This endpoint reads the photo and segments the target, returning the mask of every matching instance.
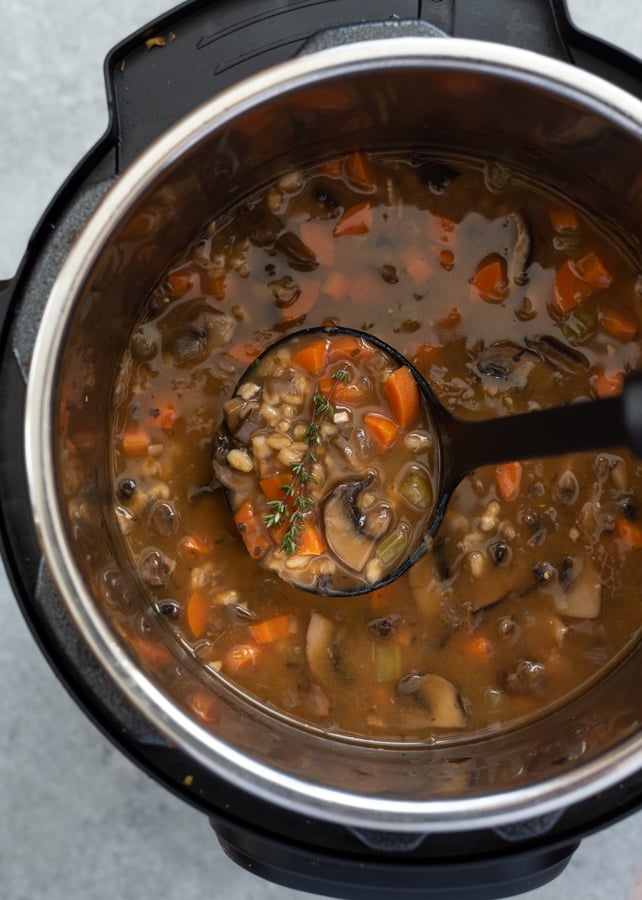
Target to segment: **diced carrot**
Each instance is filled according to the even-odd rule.
[[[425,257],[423,251],[419,248],[414,246],[407,249],[402,255],[405,270],[416,286],[426,282],[432,273],[432,267]]]
[[[576,230],[579,228],[579,220],[577,214],[571,207],[565,206],[554,206],[549,211],[549,217],[554,230],[558,232]]]
[[[140,638],[136,637],[131,639],[131,645],[137,654],[150,665],[156,668],[162,668],[176,661],[168,649],[161,642],[154,638]]]
[[[172,295],[176,298],[182,297],[189,293],[196,285],[196,273],[191,269],[179,269],[170,273],[167,278],[167,285]]]
[[[187,707],[200,719],[205,722],[212,724],[218,720],[219,711],[217,698],[209,691],[203,688],[196,688],[188,696],[186,702]]]
[[[363,397],[364,393],[364,389],[357,383],[338,381],[329,373],[320,377],[317,383],[318,391],[323,397],[329,398],[332,393],[332,402],[348,405],[353,405],[358,403]]]
[[[622,516],[616,518],[616,529],[618,536],[629,549],[638,549],[642,548],[642,526],[629,520]]]
[[[393,420],[382,414],[376,413],[367,413],[363,420],[378,449],[383,452],[393,446],[398,437],[399,431],[399,427]]]
[[[503,500],[508,501],[515,499],[519,493],[522,475],[522,464],[519,462],[500,463],[496,468],[495,477],[497,489],[500,496]]]
[[[348,156],[345,161],[345,172],[348,177],[355,187],[368,191],[374,190],[376,182],[374,168],[369,158],[363,153],[359,151],[355,151]]]
[[[322,286],[322,292],[336,300],[340,300],[348,295],[351,282],[344,274],[336,270],[332,270]]]
[[[195,591],[190,594],[186,604],[185,612],[187,623],[193,637],[198,639],[206,632],[209,618],[210,606],[208,599],[202,592]]]
[[[254,505],[251,501],[246,501],[235,513],[234,518],[237,528],[251,557],[257,560],[264,557],[272,545],[272,542],[262,516],[258,514]]]
[[[304,521],[303,526],[298,535],[297,542],[297,553],[301,555],[317,556],[324,552],[326,546],[321,534],[314,524],[306,518]]]
[[[401,366],[392,372],[383,384],[383,392],[390,406],[392,412],[399,426],[404,429],[411,425],[418,415],[420,410],[420,393],[416,380],[407,366]]]
[[[285,496],[284,488],[291,483],[294,476],[291,471],[288,471],[275,474],[262,479],[259,482],[260,489],[268,500],[285,500],[286,504],[290,504],[294,498],[290,496]]]
[[[566,261],[560,266],[556,272],[554,283],[554,299],[556,307],[561,313],[565,314],[571,311],[594,293],[594,288],[588,283],[577,275],[570,262]]]
[[[126,430],[122,438],[122,450],[125,455],[131,457],[142,457],[147,455],[151,440],[149,433],[137,425]]]
[[[350,235],[357,235],[369,233],[371,231],[373,223],[373,211],[370,202],[364,202],[355,205],[346,210],[334,227],[333,232],[335,237]]]
[[[229,674],[237,674],[255,665],[261,653],[260,649],[256,644],[247,643],[234,646],[228,650],[223,660],[223,667]]]
[[[321,374],[325,368],[328,348],[328,342],[326,338],[322,338],[317,341],[308,344],[296,352],[292,359],[293,363],[299,366],[312,375],[317,376]]]
[[[597,397],[610,397],[621,395],[623,384],[623,372],[614,370],[605,370],[597,372],[588,379]]]
[[[362,360],[374,355],[375,351],[370,345],[367,345],[356,336],[347,334],[334,337],[330,343],[329,352],[329,357],[330,361],[345,360]]]
[[[297,621],[295,616],[288,614],[283,614],[249,626],[249,630],[252,637],[258,644],[268,644],[296,633],[297,629]]]
[[[620,340],[627,341],[634,339],[638,332],[638,324],[631,314],[612,308],[607,308],[602,311],[600,321],[600,325],[607,333]]]
[[[590,252],[580,259],[570,264],[577,275],[584,281],[597,290],[601,290],[609,287],[613,280],[613,276],[598,255],[594,252]]]
[[[184,555],[193,556],[204,556],[208,555],[212,552],[213,546],[210,541],[197,535],[192,534],[185,537],[179,542],[179,549]]]
[[[302,284],[300,293],[296,300],[288,306],[280,308],[281,316],[282,321],[288,321],[303,320],[314,306],[318,298],[320,292],[321,286],[320,282],[314,281],[307,281]]]
[[[335,244],[332,232],[328,224],[324,221],[319,221],[309,220],[300,223],[299,230],[302,241],[314,254],[317,261],[323,265],[330,267],[334,265],[335,248]]]
[[[474,634],[467,634],[457,642],[457,648],[465,660],[478,664],[489,662],[493,655],[493,646],[490,640],[484,636],[472,633]]]
[[[477,295],[486,302],[494,303],[503,301],[507,297],[509,290],[505,260],[496,258],[480,266],[471,281]]]

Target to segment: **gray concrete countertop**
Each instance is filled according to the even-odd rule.
[[[21,616],[0,565],[0,684],[0,900],[119,900],[207,898],[226,900],[294,900],[309,896],[266,883],[240,870],[223,855],[205,819],[139,771],[96,730],[65,692],[42,657]],[[56,0],[1,0],[0,51],[0,279],[12,277],[40,214],[71,170],[104,131],[107,121],[101,62],[111,47],[142,25],[168,10],[172,0]],[[642,812],[585,840],[565,873],[552,884],[521,896],[528,900],[553,900],[564,897],[592,900],[642,898]],[[570,4],[578,25],[642,57],[642,23],[639,0],[575,0]]]

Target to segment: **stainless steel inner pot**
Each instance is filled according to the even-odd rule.
[[[79,235],[51,291],[40,326],[30,370],[25,439],[32,508],[45,559],[62,601],[96,660],[145,717],[174,744],[224,778],[268,800],[307,815],[352,826],[401,831],[452,831],[495,826],[557,812],[627,777],[642,766],[642,653],[636,650],[593,687],[541,721],[503,735],[445,745],[384,749],[294,729],[213,683],[221,699],[217,728],[208,731],[170,699],[161,678],[148,671],[118,634],[118,608],[124,602],[145,602],[120,544],[110,504],[107,425],[115,365],[142,304],[166,268],[203,227],[244,196],[291,167],[353,148],[420,148],[501,160],[559,186],[593,213],[639,258],[642,181],[642,102],[573,67],[505,46],[446,38],[390,38],[320,51],[274,68],[214,98],[170,130],[120,177]],[[61,461],[61,396],[81,406],[86,429],[80,498]],[[179,664],[189,670],[190,661],[168,634],[164,636]]]

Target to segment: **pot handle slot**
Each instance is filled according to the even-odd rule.
[[[444,7],[450,7],[452,28],[447,29],[452,36],[493,41],[537,52],[550,57],[570,62],[617,85],[638,97],[642,97],[642,62],[631,55],[577,28],[573,22],[568,7],[568,0],[523,0],[519,4],[508,0],[496,0],[491,4],[481,4],[474,0],[433,0],[433,3],[422,3],[422,12],[430,22],[433,6],[440,10],[440,18],[443,22]]]

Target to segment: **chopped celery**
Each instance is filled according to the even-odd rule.
[[[375,661],[376,673],[375,677],[377,682],[393,682],[398,681],[401,677],[401,667],[402,663],[400,646],[395,643],[388,642],[377,644],[375,648]]]
[[[419,509],[429,509],[433,503],[433,496],[432,485],[428,477],[417,469],[413,469],[406,474],[401,483],[399,489],[401,496],[411,505]]]
[[[390,534],[383,540],[377,549],[376,554],[377,558],[385,565],[389,565],[402,556],[408,546],[409,538],[408,528],[405,524],[401,524]]]

